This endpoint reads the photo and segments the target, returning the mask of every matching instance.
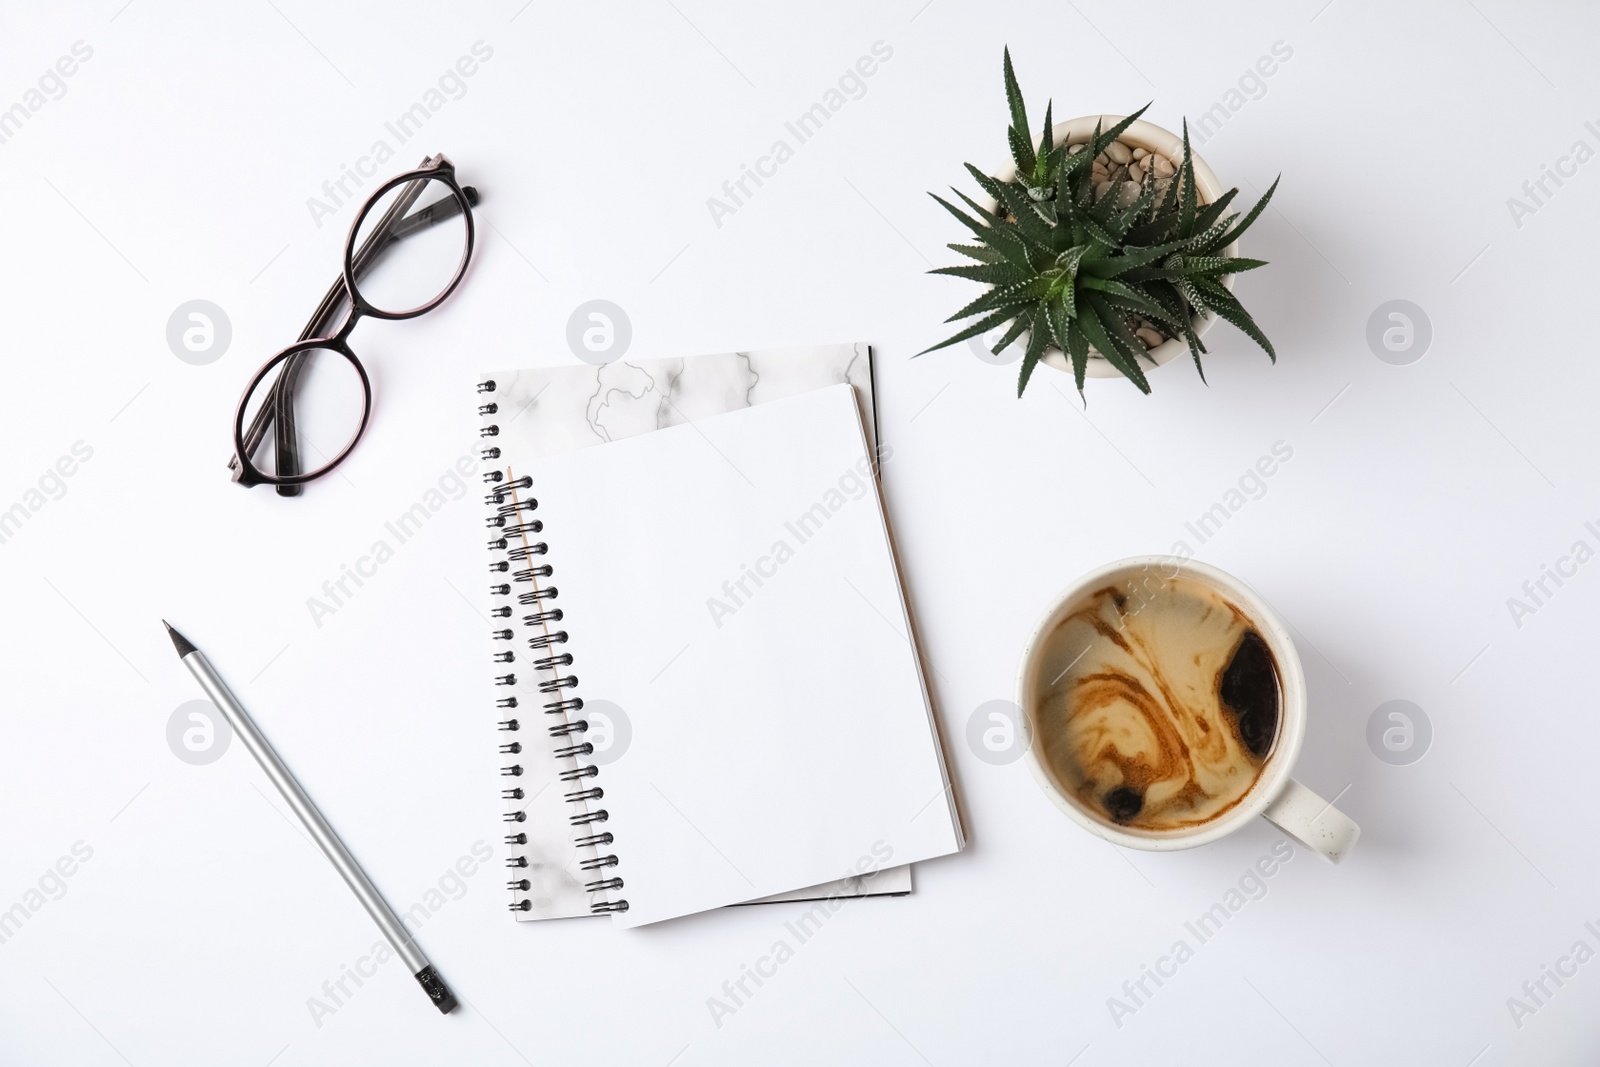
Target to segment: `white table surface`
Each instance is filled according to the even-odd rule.
[[[1583,142],[1600,150],[1594,15],[1572,4],[1304,2],[1277,4],[813,3],[766,11],[709,1],[336,7],[293,0],[227,5],[107,0],[9,9],[0,36],[0,109],[18,102],[80,40],[93,52],[0,148],[5,348],[0,510],[22,503],[29,516],[0,546],[4,631],[0,907],[26,913],[0,947],[0,1061],[79,1064],[564,1063],[1589,1064],[1600,1055],[1600,933],[1592,774],[1600,738],[1589,636],[1600,602],[1600,564],[1587,562],[1520,621],[1506,603],[1581,540],[1599,548],[1591,322],[1600,163],[1587,161],[1518,219],[1506,202]],[[482,579],[478,505],[451,500],[320,627],[306,606],[473,446],[471,374],[481,366],[568,362],[566,318],[596,297],[626,309],[636,358],[837,341],[875,345],[887,497],[972,845],[963,855],[919,866],[912,897],[849,902],[728,1015],[707,1006],[772,950],[801,906],[735,909],[626,933],[587,920],[517,925],[506,914],[480,619],[458,593]],[[1265,822],[1187,854],[1122,853],[1067,823],[1018,764],[985,764],[964,741],[973,710],[1010,694],[1021,641],[1051,594],[1094,564],[1179,543],[1255,585],[1293,625],[1310,682],[1310,732],[1297,775],[1361,822],[1364,838],[1340,868],[1299,851],[1204,944],[1186,930],[1282,839]],[[1207,388],[1182,361],[1154,373],[1150,398],[1119,381],[1093,381],[1085,411],[1065,377],[1043,369],[1019,402],[1012,368],[987,367],[963,347],[912,361],[974,287],[925,274],[960,231],[926,195],[1005,155],[999,53],[1008,41],[1036,115],[1053,95],[1058,118],[1138,107],[1167,128],[1224,105],[1202,155],[1249,199],[1282,171],[1281,193],[1243,245],[1272,264],[1237,287],[1281,352],[1276,368],[1231,327],[1213,332]],[[445,150],[483,191],[478,259],[458,296],[424,321],[362,324],[354,340],[375,376],[376,418],[351,461],[296,501],[228,483],[228,421],[240,387],[264,356],[292,340],[334,273],[352,205],[316,225],[307,204],[480,41],[493,53],[377,176]],[[393,903],[428,909],[418,940],[468,1004],[441,1019],[393,961],[319,1016],[310,1001],[367,958],[378,935],[236,741],[216,763],[189,766],[167,747],[167,719],[198,692],[157,621],[164,615],[190,633],[231,681]],[[893,56],[733,214],[715,221],[705,204],[881,40]],[[1364,338],[1369,315],[1393,299],[1412,300],[1432,322],[1432,348],[1409,366],[1380,362]],[[1397,698],[1424,709],[1434,732],[1425,758],[1404,766],[1380,762],[1365,737],[1373,710]],[[231,346],[209,366],[180,362],[165,341],[174,308],[212,300],[231,320]],[[1184,530],[1280,441],[1293,456],[1202,545]],[[1127,1015],[1108,1003],[1182,938],[1194,953]],[[1228,95],[1277,41],[1293,53],[1246,94]],[[458,881],[449,872],[481,840],[497,859]],[[28,496],[75,442],[92,457]]]

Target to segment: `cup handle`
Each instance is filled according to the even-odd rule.
[[[1315,851],[1331,862],[1338,863],[1355,844],[1360,834],[1358,825],[1307,787],[1291,778],[1281,793],[1263,813],[1264,817],[1302,846]]]

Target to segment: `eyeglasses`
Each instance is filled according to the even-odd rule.
[[[395,320],[413,319],[438,307],[457,287],[465,275],[474,245],[472,206],[479,200],[476,189],[458,185],[453,164],[441,154],[386,182],[366,201],[353,223],[345,249],[343,273],[326,294],[297,343],[279,352],[259,369],[241,397],[234,420],[233,480],[244,486],[273,484],[281,496],[299,495],[299,487],[330,472],[348,456],[367,428],[372,399],[368,373],[347,343],[349,336],[362,317]],[[318,465],[302,474],[302,453],[312,453]],[[345,303],[349,307],[341,325],[331,328],[336,315]]]

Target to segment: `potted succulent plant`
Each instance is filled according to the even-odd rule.
[[[933,271],[984,283],[990,288],[947,320],[977,319],[925,353],[1003,329],[992,350],[997,355],[1016,341],[1025,345],[1017,389],[1020,396],[1040,361],[1073,373],[1081,396],[1086,377],[1125,376],[1146,394],[1150,391],[1143,364],[1158,366],[1188,350],[1204,381],[1202,335],[1219,316],[1238,327],[1275,359],[1273,347],[1231,291],[1232,275],[1266,265],[1264,261],[1239,257],[1237,239],[1257,219],[1277,187],[1277,181],[1244,217],[1227,211],[1239,190],[1222,191],[1212,171],[1190,151],[1186,121],[1181,138],[1140,119],[1145,107],[1127,117],[1090,117],[1054,125],[1048,105],[1040,139],[1035,147],[1008,49],[1004,58],[1004,78],[1011,119],[1008,138],[1013,165],[992,176],[968,163],[966,167],[988,198],[982,203],[955,190],[971,214],[935,194],[934,198],[974,233],[977,243],[951,243],[949,247],[976,262]]]

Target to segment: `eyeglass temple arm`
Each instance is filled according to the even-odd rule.
[[[382,254],[397,241],[461,214],[460,206],[454,197],[445,198],[430,210],[425,210],[412,217],[397,221],[394,217],[407,210],[420,192],[420,188],[409,199],[403,194],[383,217],[374,231],[356,252],[354,266],[357,278],[364,276]],[[347,295],[342,275],[333,283],[299,337],[299,341],[325,336]],[[253,454],[260,445],[269,427],[274,422],[279,402],[279,393],[289,376],[286,368],[272,388],[272,395],[265,400],[245,435],[244,443],[248,453]],[[476,187],[468,186],[462,189],[469,204],[475,206],[481,197]],[[237,479],[240,469],[238,457],[234,456],[228,462]]]

